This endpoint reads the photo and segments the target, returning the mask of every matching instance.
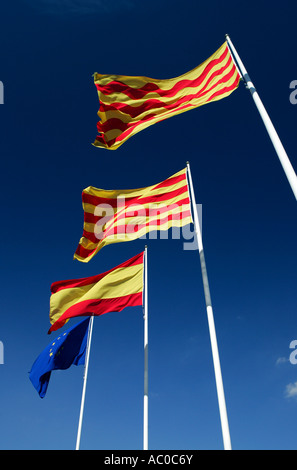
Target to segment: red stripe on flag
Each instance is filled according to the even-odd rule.
[[[167,212],[169,213],[178,207],[183,208],[182,206],[190,204],[189,197],[187,197],[173,204],[165,205],[158,204],[154,205],[152,202],[152,207],[146,208],[141,204],[137,204],[133,205],[127,204],[123,207],[121,211],[112,215],[109,220],[111,220],[114,216],[118,220],[122,219],[126,217],[131,217],[133,212],[139,213],[144,216],[154,216],[158,214],[163,214]],[[90,223],[95,224],[101,220],[106,218],[106,216],[98,216],[93,213],[85,212],[84,215],[84,223]]]
[[[116,269],[128,267],[144,263],[143,262],[143,251],[137,255],[117,266],[101,274],[89,277],[77,279],[59,281],[55,282],[51,285],[51,292],[52,294],[64,289],[86,286],[90,284],[93,284],[99,281],[103,278],[108,274],[116,270]],[[97,241],[98,243],[98,238]]]
[[[81,245],[79,244],[75,252],[75,254],[84,259],[88,258],[89,257],[96,251],[97,247],[94,247],[96,248],[90,250],[85,248]]]
[[[118,312],[122,311],[125,307],[142,306],[142,292],[139,293],[133,294],[116,298],[87,300],[78,303],[72,306],[66,310],[62,316],[52,325],[48,332],[49,334],[54,331],[62,327],[67,319],[72,318],[79,316],[90,316],[92,315],[99,316],[106,313],[114,312]]]
[[[178,189],[172,191],[168,191],[163,193],[152,196],[141,197],[141,195],[136,197],[130,198],[125,199],[120,197],[118,199],[118,207],[121,208],[127,207],[133,204],[140,204],[145,205],[145,204],[162,202],[186,193],[188,190],[187,183],[186,185]],[[103,204],[109,205],[114,208],[117,207],[117,199],[110,199],[102,198],[85,193],[83,193],[83,203],[87,203],[96,206]],[[156,188],[152,188],[153,191]],[[120,204],[122,199],[122,205]]]

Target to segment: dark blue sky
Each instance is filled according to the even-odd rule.
[[[94,72],[169,78],[183,74],[209,57],[225,41],[225,33],[229,33],[266,107],[295,169],[297,165],[296,148],[296,107],[289,102],[291,80],[296,80],[296,1],[260,2],[254,7],[236,2],[159,1],[139,2],[132,0],[45,0],[41,1],[19,0],[1,7],[0,24],[0,79],[4,85],[4,104],[0,106],[1,133],[2,245],[0,313],[0,339],[4,345],[4,364],[0,366],[0,447],[4,449],[72,449],[75,445],[82,385],[83,367],[53,373],[46,398],[41,401],[27,376],[33,362],[48,342],[50,284],[57,280],[94,275],[111,268],[144,249],[144,239],[105,247],[88,265],[71,260],[83,229],[81,190],[90,185],[107,189],[138,188],[159,182],[191,163],[197,202],[203,204],[203,239],[214,310],[232,444],[235,449],[296,449],[297,400],[287,394],[288,385],[297,382],[297,367],[289,363],[289,343],[297,337],[296,264],[297,204],[252,99],[242,83],[230,97],[164,121],[137,134],[115,152],[92,147],[96,134],[98,99],[92,76]],[[172,240],[169,232],[169,240],[148,240],[149,262],[149,444],[151,449],[222,449],[222,439],[198,252],[183,250],[183,240]],[[142,449],[143,345],[143,321],[140,307],[95,318],[81,449]]]

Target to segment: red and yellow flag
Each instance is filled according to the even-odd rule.
[[[149,232],[157,230],[164,231],[172,227],[182,227],[192,222],[189,193],[185,168],[166,180],[150,187],[132,190],[106,190],[89,187],[83,190],[82,197],[84,213],[84,225],[83,234],[73,258],[83,262],[88,262],[104,245],[137,239]]]
[[[79,316],[89,316],[93,315],[98,316],[110,312],[121,312],[125,307],[132,306],[138,306],[142,305],[143,280],[143,252],[108,271],[95,276],[79,279],[60,281],[53,283],[51,287],[50,310],[50,321],[52,325],[48,332],[50,333],[60,328],[71,318]]]
[[[239,86],[240,76],[234,63],[226,41],[210,58],[194,69],[176,78],[161,80],[138,76],[108,75],[94,73],[94,80],[98,93],[100,104],[98,115],[100,119],[97,125],[98,134],[94,143],[95,146],[115,150],[133,135],[151,125],[165,119],[203,105],[210,102],[219,100],[231,94]]]

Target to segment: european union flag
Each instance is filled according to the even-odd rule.
[[[38,357],[32,366],[29,377],[33,385],[38,392],[41,398],[45,396],[49,382],[52,370],[63,369],[67,369],[73,364],[80,365],[85,363],[85,356],[87,343],[88,327],[90,318],[87,318],[64,332],[47,346]]]

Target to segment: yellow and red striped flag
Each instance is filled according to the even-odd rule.
[[[149,232],[157,230],[165,231],[172,227],[182,227],[192,222],[189,193],[187,181],[186,168],[158,184],[145,188],[130,190],[109,190],[97,189],[91,186],[83,190],[82,197],[84,213],[84,225],[83,234],[73,258],[87,263],[104,245],[137,239]]]
[[[140,76],[106,75],[95,73],[94,80],[98,93],[100,105],[98,113],[100,120],[97,125],[98,134],[93,145],[114,150],[124,143],[128,138],[149,126],[165,119],[203,105],[210,102],[219,100],[231,94],[239,85],[240,77],[228,48],[226,41],[212,56],[196,68],[176,78],[160,80]]]
[[[143,278],[143,252],[108,271],[95,276],[79,279],[60,281],[53,283],[51,287],[50,310],[50,321],[52,325],[48,332],[50,333],[60,328],[71,318],[79,316],[89,316],[93,315],[98,316],[110,312],[119,312],[129,306],[142,306]]]

